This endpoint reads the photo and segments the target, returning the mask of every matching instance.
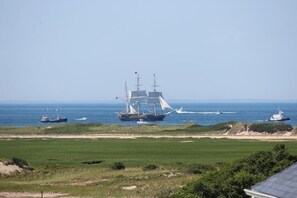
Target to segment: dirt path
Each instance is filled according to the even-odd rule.
[[[49,198],[60,198],[64,197],[64,198],[68,197],[68,194],[62,193],[47,192],[43,193],[39,193],[21,192],[0,192],[0,197],[3,198],[38,198],[42,197]]]
[[[209,138],[220,139],[224,138],[231,139],[235,139],[260,140],[265,141],[278,140],[297,140],[297,136],[293,135],[245,135],[210,135],[161,135],[129,134],[86,134],[82,135],[0,135],[0,139],[55,139],[126,139],[149,138],[202,138]]]

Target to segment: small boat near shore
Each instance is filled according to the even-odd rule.
[[[143,120],[144,119],[139,119],[141,120],[137,121],[137,124],[148,124],[148,122]]]
[[[290,120],[290,118],[285,116],[284,113],[284,111],[283,113],[280,109],[279,112],[277,114],[273,114],[269,119],[268,121],[286,121]]]
[[[44,109],[44,115],[41,117],[40,122],[45,123],[57,123],[66,122],[69,120],[65,117],[61,117],[59,114],[59,110],[57,107],[56,111],[57,113],[57,117],[53,119],[50,119],[48,116],[48,109],[46,112]]]
[[[87,119],[87,117],[82,117],[75,120],[79,121],[86,121]]]

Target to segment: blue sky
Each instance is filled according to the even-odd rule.
[[[46,0],[42,1],[0,0],[0,102],[35,101],[99,101],[111,101],[117,96],[124,96],[124,84],[126,80],[130,89],[134,88],[136,81],[134,72],[138,71],[142,78],[143,88],[150,90],[153,82],[153,74],[156,73],[158,83],[166,98],[170,100],[212,101],[244,100],[248,101],[259,100],[297,100],[297,11],[297,1],[263,0],[223,1],[219,0],[203,1],[194,0],[176,1],[168,0],[136,1],[108,1],[92,0],[84,1],[64,0],[54,1]]]

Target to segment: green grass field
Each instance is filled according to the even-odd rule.
[[[199,177],[200,176],[188,173],[182,168],[189,164],[197,163],[204,164],[215,164],[219,162],[226,162],[231,161],[245,157],[254,152],[261,150],[270,150],[277,142],[267,142],[204,138],[206,139],[156,139],[142,138],[140,139],[97,139],[93,140],[87,139],[22,139],[0,140],[0,159],[7,160],[16,157],[26,160],[31,167],[35,168],[35,172],[12,176],[1,176],[0,187],[0,191],[59,192],[64,192],[74,196],[83,197],[151,197],[162,194],[162,192],[179,187]],[[295,141],[281,142],[286,145],[290,154],[297,154],[297,145]],[[123,162],[126,167],[126,170],[112,170],[108,167],[115,162]],[[143,171],[142,168],[150,163],[159,166],[158,170],[150,171]],[[99,164],[83,164],[82,162],[92,160],[104,160]],[[136,190],[124,190],[121,188],[128,186],[137,186]]]
[[[76,167],[84,167],[81,162],[89,160],[105,160],[100,166],[106,167],[110,163],[117,161],[122,161],[130,167],[137,167],[142,166],[148,163],[165,164],[173,164],[177,162],[192,163],[213,163],[232,160],[244,157],[253,152],[261,150],[269,150],[276,143],[270,142],[248,141],[224,139],[212,139],[208,138],[200,139],[164,139],[166,138],[156,139],[143,138],[139,139],[128,139],[124,140],[118,139],[46,139],[26,139],[0,140],[0,155],[2,159],[10,159],[13,157],[18,157],[27,160],[29,164],[34,167],[41,168],[51,165],[56,165]],[[297,143],[289,141],[285,143],[292,153],[297,153]]]

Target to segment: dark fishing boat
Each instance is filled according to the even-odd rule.
[[[44,111],[44,115],[41,117],[40,122],[45,123],[56,123],[67,122],[68,120],[67,118],[63,117],[62,118],[59,114],[59,110],[57,107],[56,111],[57,115],[56,118],[52,119],[51,120],[48,116],[48,109],[45,113],[45,109]]]

